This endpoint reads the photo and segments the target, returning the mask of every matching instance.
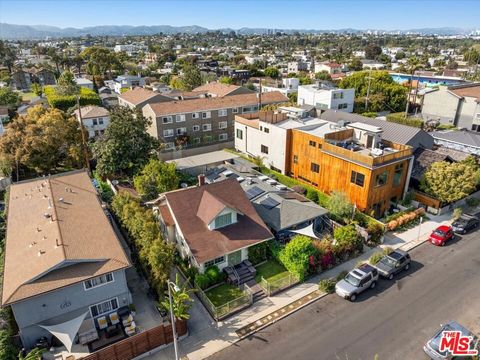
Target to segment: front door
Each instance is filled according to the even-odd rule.
[[[240,263],[241,263],[242,259],[241,254],[241,250],[238,250],[238,251],[231,253],[227,255],[228,263],[229,266],[234,266]]]

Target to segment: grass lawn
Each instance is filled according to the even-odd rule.
[[[274,260],[268,260],[267,262],[261,265],[256,268],[257,271],[255,279],[257,283],[260,282],[262,277],[269,281],[273,281],[277,279],[285,276],[288,272],[283,265]]]
[[[32,92],[27,92],[29,93],[20,93],[21,96],[24,101],[29,101],[38,97],[38,95],[36,95],[36,94]]]
[[[229,284],[223,284],[219,286],[205,292],[210,301],[216,306],[220,306],[226,303],[242,296],[243,295],[243,291],[237,287]]]

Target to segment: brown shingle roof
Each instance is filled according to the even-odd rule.
[[[449,88],[449,91],[460,97],[473,97],[480,101],[480,84],[476,84],[473,86],[454,88]]]
[[[140,87],[137,87],[133,89],[125,92],[118,96],[122,99],[133,105],[137,105],[141,103],[149,100],[155,97],[165,98],[166,100],[170,100],[170,99],[160,94]]]
[[[181,231],[193,255],[199,264],[256,243],[272,238],[273,236],[248,199],[236,179],[227,180],[198,187],[165,193],[166,200]],[[206,210],[211,199],[224,204],[240,213],[237,217],[237,223],[215,230],[209,230],[206,223],[202,218],[211,219],[211,214],[220,208],[211,201],[215,211]],[[198,211],[206,212],[199,216]],[[205,193],[210,194],[204,199]],[[207,202],[202,204],[203,200]]]
[[[256,105],[258,102],[257,94],[243,94],[239,95],[234,95],[223,97],[209,98],[180,101],[174,101],[148,104],[158,118],[158,116],[173,114],[191,112],[212,110],[237,107],[249,105]],[[262,104],[280,103],[289,101],[289,99],[279,92],[268,92],[261,95]]]
[[[207,92],[211,94],[214,94],[219,97],[223,97],[236,90],[241,87],[235,85],[229,84],[225,84],[217,82],[213,82],[206,84],[193,89],[194,91],[198,91]]]
[[[86,279],[130,266],[129,260],[125,254],[113,229],[102,208],[95,190],[87,173],[83,170],[65,173],[46,178],[42,178],[13,184],[10,189],[6,238],[6,249],[2,301],[3,305],[73,284]],[[60,265],[71,265],[56,269]]]
[[[109,116],[109,114],[108,110],[102,107],[96,106],[91,105],[91,106],[82,107],[80,108],[82,117],[82,119],[92,118]],[[79,110],[78,109],[74,111],[75,115],[78,117]]]

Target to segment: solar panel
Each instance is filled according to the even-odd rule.
[[[250,200],[259,195],[264,193],[265,191],[260,188],[256,186],[254,186],[246,191],[247,196],[249,200]]]
[[[266,198],[259,203],[261,204],[267,208],[267,209],[271,209],[275,207],[280,204],[279,202],[272,198],[268,197]]]

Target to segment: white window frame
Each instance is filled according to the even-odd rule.
[[[182,135],[186,134],[186,128],[184,127],[180,128],[176,128],[175,131],[175,133],[178,137],[178,135]],[[180,129],[180,133],[179,131]]]
[[[226,121],[222,121],[218,123],[218,128],[221,129],[226,129],[228,126],[228,122]]]
[[[113,272],[108,273],[104,274],[97,276],[93,278],[88,279],[83,282],[85,292],[86,291],[88,291],[92,289],[97,288],[110,283],[115,282],[115,280]],[[111,275],[112,279],[113,280],[108,281],[108,279],[106,279],[106,282],[94,285],[93,285],[89,288],[88,289],[86,283],[93,280],[100,278],[104,276],[105,278],[109,275]]]
[[[239,108],[232,108],[232,113],[235,113],[233,114],[239,113]]]
[[[200,118],[200,114],[198,112],[194,112],[193,114],[192,112],[192,119],[198,119]]]
[[[217,229],[225,227],[230,225],[233,224],[233,215],[231,212],[227,212],[227,213],[220,215],[217,216],[214,220],[214,229]],[[222,224],[217,225],[217,220],[222,219],[227,219],[228,217],[228,222],[226,222]]]
[[[185,114],[179,114],[177,115],[176,116],[176,121],[177,123],[181,122],[185,122],[186,121],[186,117]]]
[[[226,109],[219,109],[218,112],[218,116],[220,117],[224,117],[228,115],[228,110]]]
[[[173,123],[173,119],[172,116],[162,116],[162,124],[169,124]]]
[[[114,311],[120,308],[120,303],[119,305],[118,297],[114,297],[112,298],[111,298],[89,306],[89,310],[92,318],[94,318],[99,317],[103,315]],[[96,314],[98,315],[93,315],[92,308],[102,304],[107,303],[107,302],[111,304],[111,300],[112,301],[115,300],[116,300],[117,306],[114,310],[113,308],[107,311],[100,313]],[[98,313],[98,309],[97,307],[97,311]]]
[[[105,124],[104,123],[104,119],[103,118],[99,118],[98,120],[98,124],[101,125]]]
[[[211,118],[211,111],[204,111],[206,112],[202,112],[202,119],[207,119]]]
[[[197,137],[193,139],[194,144],[199,144],[201,142],[201,138]]]
[[[172,129],[167,129],[163,130],[163,136],[164,138],[173,137],[175,133],[176,132]]]
[[[206,124],[202,124],[202,131],[206,132],[207,131],[211,131],[212,129],[212,127],[210,123]],[[206,127],[208,128],[205,128]]]
[[[194,132],[196,132],[200,131],[200,125],[195,125],[192,127],[192,131]]]
[[[219,134],[219,141],[223,141],[228,139],[228,134],[226,133],[221,133],[223,134]]]

